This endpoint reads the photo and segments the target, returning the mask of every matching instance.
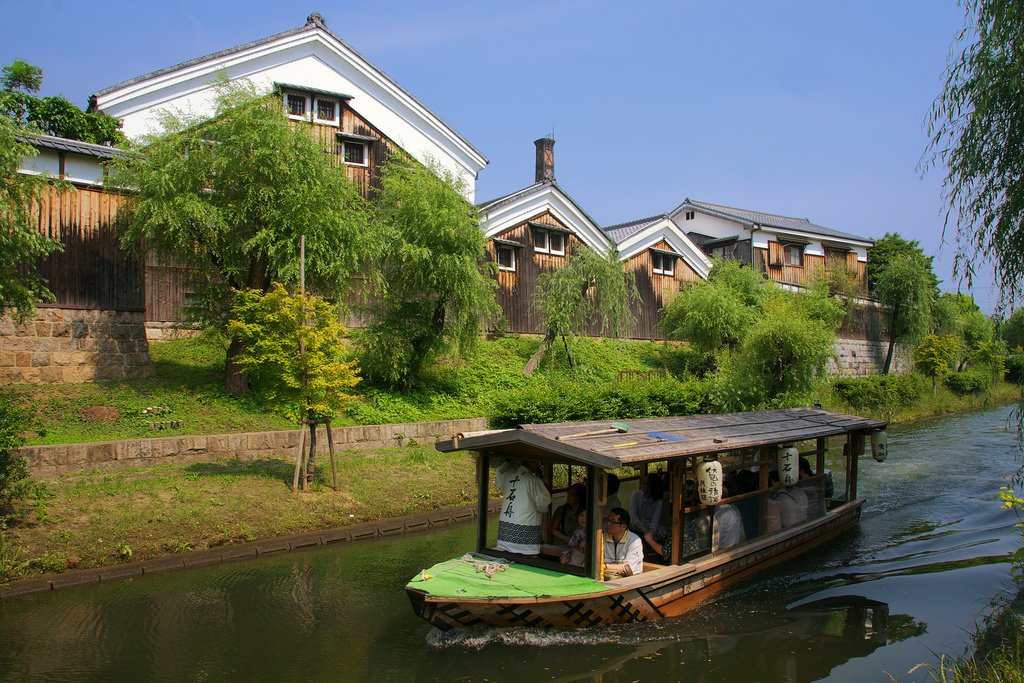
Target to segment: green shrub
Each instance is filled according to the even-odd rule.
[[[24,495],[23,481],[28,478],[27,466],[23,457],[14,452],[25,440],[18,434],[25,419],[10,397],[0,394],[0,520],[13,501],[17,500]]]
[[[648,380],[620,380],[608,382],[585,382],[561,380],[535,384],[501,393],[493,402],[489,417],[491,428],[510,428],[520,424],[538,424],[556,422],[613,419],[623,419],[693,414],[701,411],[704,394],[703,385],[694,379],[681,382],[671,379],[655,379]]]
[[[908,405],[919,399],[930,388],[929,381],[921,375],[909,374],[907,375],[876,375],[860,378],[842,378],[835,381],[833,386],[834,392],[853,408],[868,409],[884,406],[896,407]]]
[[[1005,380],[1017,384],[1024,384],[1024,349],[1018,347],[1008,355],[1005,360]]]
[[[948,374],[943,381],[946,386],[954,393],[961,396],[979,393],[987,389],[989,385],[990,379],[989,373],[975,370]]]

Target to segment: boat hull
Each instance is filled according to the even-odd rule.
[[[763,538],[678,566],[662,567],[616,582],[608,582],[606,591],[567,598],[496,599],[453,599],[449,597],[434,597],[412,586],[406,588],[415,613],[441,630],[488,626],[525,626],[543,628],[576,628],[653,621],[682,614],[712,594],[765,568],[810,550],[844,532],[858,522],[863,503],[863,498],[843,505],[819,518]]]

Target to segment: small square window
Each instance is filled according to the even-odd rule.
[[[290,116],[299,117],[304,117],[306,114],[306,100],[305,96],[293,94],[288,94],[287,97],[288,112]]]
[[[695,212],[693,211],[686,211],[685,214],[685,220],[693,220],[695,216]]]
[[[556,232],[551,232],[549,235],[549,250],[551,254],[564,255],[565,251],[565,237],[562,233]]]
[[[343,150],[343,159],[346,164],[363,166],[367,165],[365,144],[360,142],[346,141],[342,142]]]
[[[316,99],[316,107],[317,119],[324,122],[335,123],[337,119],[337,103],[334,99]]]
[[[668,255],[655,252],[652,255],[652,267],[653,273],[669,276],[674,275],[674,265],[675,257]]]
[[[536,252],[547,253],[549,252],[548,239],[549,233],[545,230],[534,230],[534,249]]]
[[[497,260],[499,270],[514,271],[516,267],[515,251],[513,247],[502,245],[496,246]]]
[[[787,266],[803,267],[803,245],[783,245],[783,263]]]

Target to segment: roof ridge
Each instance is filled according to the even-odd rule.
[[[608,226],[601,228],[606,232],[612,230],[655,220],[656,219],[669,217],[667,213],[660,213],[662,214],[657,214],[647,217],[624,222]]]

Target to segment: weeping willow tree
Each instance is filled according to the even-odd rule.
[[[626,270],[614,247],[604,256],[586,247],[575,246],[571,250],[564,266],[556,272],[541,274],[534,300],[544,322],[545,336],[540,347],[524,369],[525,373],[532,374],[556,339],[561,339],[571,368],[575,366],[572,349],[574,340],[590,325],[596,325],[603,336],[618,339],[626,335],[634,321],[631,306],[640,299],[634,274]]]

